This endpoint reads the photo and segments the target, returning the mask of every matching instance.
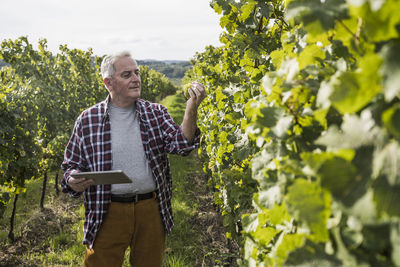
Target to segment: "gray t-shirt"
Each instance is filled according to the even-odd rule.
[[[116,184],[112,185],[111,194],[121,194],[136,193],[140,194],[154,191],[156,187],[150,167],[143,148],[139,123],[137,116],[135,107],[123,108],[117,107],[110,104],[110,114],[111,132],[112,162],[113,160],[112,169],[115,170],[123,170],[132,181],[134,183],[128,184]]]

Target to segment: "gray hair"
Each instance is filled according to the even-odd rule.
[[[134,62],[136,66],[137,64],[136,60],[133,59],[129,51],[123,51],[113,55],[109,55],[105,56],[101,64],[101,74],[103,78],[103,79],[108,78],[112,78],[115,72],[115,69],[114,64],[117,59],[125,57],[127,57],[131,58]]]

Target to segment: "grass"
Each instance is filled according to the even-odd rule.
[[[195,229],[190,221],[191,218],[197,214],[197,205],[192,200],[190,188],[187,173],[193,173],[196,165],[194,165],[194,155],[182,158],[182,157],[171,155],[170,157],[173,181],[173,195],[172,204],[175,220],[175,225],[174,229],[170,235],[168,235],[166,244],[167,248],[166,258],[171,265],[169,266],[195,266],[192,264],[196,261],[196,257],[200,252],[197,246],[200,237],[198,229]]]
[[[176,123],[180,125],[182,123],[184,112],[186,105],[184,97],[182,92],[178,91],[175,95],[172,95],[168,96],[161,101],[161,104],[167,107],[169,113]]]

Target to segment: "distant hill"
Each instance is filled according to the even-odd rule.
[[[149,68],[153,69],[161,73],[162,73],[169,78],[174,79],[181,79],[183,78],[186,71],[192,67],[191,63],[189,61],[169,60],[162,61],[152,60],[137,60],[138,65],[144,65],[149,66]]]
[[[158,72],[162,73],[167,77],[171,79],[181,79],[183,78],[186,71],[192,67],[191,63],[189,61],[171,60],[160,61],[156,60],[137,60],[138,65],[144,65],[149,66],[149,68],[153,69]],[[0,60],[0,68],[6,65],[5,61]]]

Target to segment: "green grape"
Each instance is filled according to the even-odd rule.
[[[184,88],[184,97],[188,100],[190,97],[189,91],[188,93],[189,88],[192,88],[192,83],[187,83],[186,85],[185,83],[183,90]]]

